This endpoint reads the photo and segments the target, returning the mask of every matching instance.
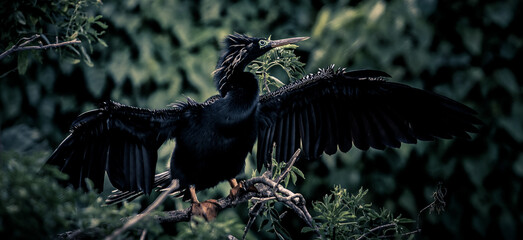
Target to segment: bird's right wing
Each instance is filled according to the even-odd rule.
[[[438,138],[469,137],[468,132],[477,132],[475,125],[482,123],[476,118],[475,111],[462,104],[440,95],[402,84],[384,81],[390,76],[383,72],[371,70],[346,71],[341,69],[335,71],[332,66],[285,86],[273,92],[260,96],[257,160],[259,170],[263,163],[270,164],[274,145],[276,145],[275,156],[276,161],[288,161],[296,149],[301,148],[304,157],[316,158],[323,153],[334,154],[338,148],[343,152],[348,151],[353,145],[360,149],[394,147],[399,147],[401,143],[414,143],[418,140],[431,140]]]
[[[141,191],[149,194],[153,187],[157,157],[157,149],[168,139],[174,138],[176,134],[176,127],[182,118],[186,104],[163,110],[151,110],[132,107],[113,102],[106,102],[99,108],[82,114],[73,122],[70,133],[53,153],[46,164],[58,166],[61,171],[69,175],[66,183],[77,187],[86,187],[85,178],[90,179],[94,184],[94,188],[101,190],[103,186],[105,170],[113,186],[124,191]]]

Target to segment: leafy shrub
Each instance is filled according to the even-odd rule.
[[[352,194],[338,185],[331,192],[331,194],[325,195],[322,201],[317,201],[313,203],[314,211],[318,214],[315,218],[317,221],[317,226],[320,232],[320,239],[371,239],[394,238],[398,239],[407,238],[412,238],[414,232],[410,231],[404,225],[408,223],[412,223],[415,221],[408,219],[399,217],[393,217],[392,213],[387,209],[375,210],[372,205],[364,199],[368,191],[360,188],[357,194]],[[311,227],[306,227],[303,231],[312,231]]]
[[[56,183],[56,179],[66,177],[55,168],[48,168],[40,169],[42,160],[46,158],[47,153],[35,153],[28,155],[23,155],[18,152],[0,152],[0,235],[7,239],[56,239],[59,234],[80,229],[90,229],[84,232],[92,234],[91,238],[98,238],[107,234],[121,224],[121,217],[130,216],[138,210],[139,205],[134,203],[125,204],[120,210],[114,206],[103,206],[103,199],[95,192],[84,193],[83,191],[64,188]]]

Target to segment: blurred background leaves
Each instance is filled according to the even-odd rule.
[[[87,53],[92,65],[85,61],[75,64],[64,60],[61,48],[33,54],[20,52],[0,61],[0,151],[43,152],[50,153],[66,135],[70,124],[77,115],[108,99],[141,107],[164,108],[170,103],[190,97],[200,101],[216,94],[211,78],[224,36],[236,32],[276,39],[297,36],[311,36],[294,51],[306,65],[306,73],[334,64],[351,69],[369,68],[382,70],[393,76],[392,80],[436,92],[460,101],[477,110],[484,124],[472,140],[422,142],[416,145],[403,145],[400,150],[370,151],[363,152],[353,149],[347,154],[328,155],[318,162],[297,162],[307,179],[298,181],[295,191],[303,193],[308,201],[319,200],[336,184],[355,192],[362,187],[369,189],[368,196],[375,205],[385,207],[396,214],[415,219],[418,211],[431,202],[432,193],[440,181],[448,189],[447,210],[440,215],[429,215],[423,223],[422,239],[442,238],[447,239],[515,239],[522,237],[523,215],[522,203],[523,157],[523,137],[522,58],[523,32],[520,28],[522,3],[516,0],[492,1],[475,0],[455,1],[420,0],[316,1],[312,3],[299,1],[230,1],[146,0],[112,1],[106,0],[102,5],[85,10],[87,18],[102,15],[101,21],[107,28],[94,27],[98,32],[105,31],[102,43],[94,41]],[[53,35],[61,32],[45,21],[44,1],[2,1],[0,51],[4,51],[22,37],[36,33]],[[301,233],[301,222],[287,215],[283,223],[296,238],[310,237]],[[247,209],[237,208],[228,213],[246,223]],[[164,169],[171,150],[166,147],[160,150],[161,159],[158,169]],[[20,66],[20,60],[29,59],[21,73],[11,70]],[[208,196],[227,194],[226,188],[218,188]],[[257,238],[271,237],[258,232]],[[2,187],[1,194],[12,194]]]

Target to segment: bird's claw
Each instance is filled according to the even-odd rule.
[[[192,216],[199,216],[203,217],[206,221],[211,221],[215,219],[218,213],[221,208],[216,199],[210,199],[203,202],[193,202],[191,205],[191,212]]]
[[[245,192],[258,192],[258,191],[255,186],[245,187],[244,181],[240,181],[236,186],[231,188],[229,196],[232,200],[233,199],[237,198],[240,193]]]

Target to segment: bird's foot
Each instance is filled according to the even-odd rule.
[[[216,199],[210,199],[203,202],[193,202],[191,205],[191,212],[192,216],[199,216],[203,217],[206,221],[211,221],[215,219],[218,213],[221,208]]]
[[[237,198],[240,193],[245,192],[258,192],[258,191],[255,186],[251,186],[247,188],[246,189],[245,185],[243,181],[240,181],[236,186],[232,187],[230,191],[229,198],[233,199]]]

